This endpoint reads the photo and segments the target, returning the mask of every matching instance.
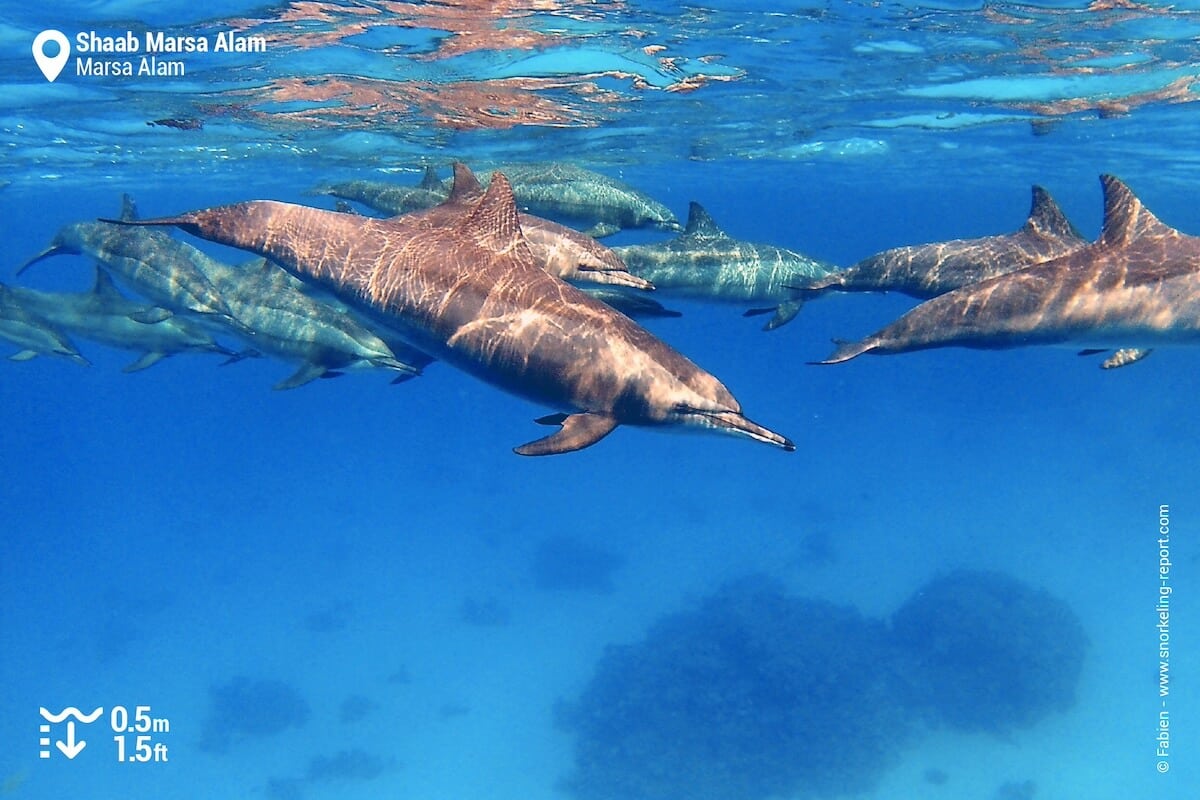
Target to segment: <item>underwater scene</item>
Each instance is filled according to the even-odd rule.
[[[667,3],[656,0],[340,0],[0,3],[0,238],[0,798],[255,798],[263,800],[1170,800],[1195,797],[1200,784],[1199,605],[1200,397],[1200,4],[1193,0]]]

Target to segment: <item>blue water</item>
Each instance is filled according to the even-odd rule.
[[[545,430],[533,424],[545,411],[440,364],[398,387],[383,374],[359,373],[273,393],[292,366],[260,359],[222,367],[215,356],[179,356],[136,374],[122,373],[134,355],[83,343],[88,369],[57,358],[0,364],[0,797],[570,798],[586,729],[563,718],[609,680],[607,705],[632,704],[619,738],[689,742],[636,703],[675,698],[679,733],[712,730],[716,749],[678,762],[650,747],[607,785],[637,784],[645,764],[661,764],[668,786],[701,783],[696,797],[729,798],[731,775],[669,780],[677,764],[723,764],[785,724],[768,711],[840,696],[815,687],[905,669],[863,643],[885,637],[887,619],[935,577],[958,569],[992,570],[1068,606],[1089,640],[1071,697],[1029,723],[966,731],[921,715],[893,691],[863,710],[849,696],[796,735],[850,759],[843,783],[832,755],[789,795],[863,798],[1188,798],[1200,783],[1200,701],[1195,694],[1199,427],[1194,349],[1158,348],[1147,361],[1104,372],[1068,349],[938,350],[818,367],[831,339],[860,337],[886,324],[914,303],[899,296],[852,295],[813,302],[790,325],[768,334],[737,307],[663,298],[685,316],[646,324],[730,387],[751,417],[797,442],[794,454],[725,437],[620,429],[590,450],[525,460],[510,453]],[[417,183],[423,163],[567,158],[626,181],[684,214],[701,202],[733,237],[782,245],[843,266],[890,246],[1015,231],[1027,213],[1031,183],[1050,191],[1090,238],[1100,229],[1098,174],[1119,174],[1164,222],[1194,236],[1196,13],[1184,4],[1085,12],[1082,4],[794,4],[746,11],[740,3],[564,5],[483,26],[524,27],[552,40],[531,53],[506,45],[431,58],[451,45],[451,22],[430,23],[424,6],[326,4],[323,18],[285,22],[287,9],[230,2],[198,14],[192,4],[82,3],[53,10],[0,3],[1,280],[49,289],[86,290],[92,267],[81,257],[59,257],[14,278],[63,224],[116,213],[121,191],[134,195],[145,217],[258,197],[317,204],[305,191],[320,182],[359,177]],[[29,43],[41,28],[210,34],[252,18],[247,30],[326,36],[320,45],[283,38],[262,56],[185,55],[186,79],[108,79],[67,74],[46,84],[29,57]],[[728,582],[750,577],[808,609],[817,630],[831,607],[875,626],[826,635],[803,649],[818,654],[787,673],[789,692],[740,716],[722,689],[770,671],[755,649],[707,651],[705,612]],[[551,116],[500,128],[454,103],[460,94],[429,101],[414,88],[512,77],[552,80],[520,87],[515,96]],[[79,756],[39,758],[39,708],[105,708]],[[147,705],[168,759],[119,762],[110,709]],[[1159,698],[1159,505],[1170,505],[1172,571],[1170,697]],[[387,85],[362,101],[336,92],[317,103],[268,88],[370,77]],[[986,639],[1048,648],[1069,641],[1053,615]],[[649,693],[609,671],[614,651],[661,663]],[[696,637],[672,659],[653,650],[671,623]],[[972,618],[971,630],[1003,616],[970,601],[942,623]],[[1168,773],[1155,755],[1161,710],[1170,712]],[[201,118],[201,132],[146,126],[157,118]],[[1023,697],[976,696],[981,717]],[[738,619],[785,650],[785,630]],[[236,264],[245,254],[188,240]],[[962,670],[988,674],[984,649]],[[904,733],[862,721],[907,719]],[[612,244],[666,235],[625,231]]]

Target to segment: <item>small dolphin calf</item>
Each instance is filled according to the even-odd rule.
[[[590,226],[585,233],[598,239],[625,229],[651,228],[678,232],[680,226],[674,214],[664,205],[648,195],[619,180],[572,164],[560,162],[537,163],[507,165],[499,169],[510,182],[518,206],[527,212],[566,222]]]
[[[382,221],[271,201],[246,202],[138,224],[175,225],[198,236],[260,253],[300,276],[317,282],[346,301],[397,327],[416,347],[511,393],[569,412],[541,420],[562,424],[558,432],[515,449],[521,455],[545,455],[577,450],[596,443],[620,424],[655,426],[680,425],[725,432],[794,450],[792,441],[747,419],[729,391],[716,379],[625,316],[540,269],[533,260],[518,223],[517,209],[508,180],[498,173],[481,199],[436,227],[399,217]]]
[[[309,194],[325,194],[360,203],[379,212],[391,215],[397,215],[431,208],[445,201],[450,189],[441,182],[434,167],[429,165],[425,170],[422,182],[416,187],[377,181],[358,180],[325,185],[314,190]]]
[[[1115,176],[1101,176],[1105,202],[1104,224],[1098,240],[1059,258],[975,283],[926,301],[862,342],[841,344],[823,364],[841,363],[864,353],[890,354],[943,346],[996,349],[1038,344],[1067,344],[1092,348],[1095,344],[1151,346],[1157,343],[1200,343],[1200,237],[1187,236],[1161,223]]]
[[[631,272],[650,281],[660,292],[706,300],[740,304],[785,299],[792,295],[790,285],[830,274],[835,268],[831,265],[784,248],[735,239],[720,228],[700,204],[691,202],[686,229],[679,237],[663,242],[614,248]],[[768,328],[778,327],[793,318],[800,308],[799,304],[780,304]]]

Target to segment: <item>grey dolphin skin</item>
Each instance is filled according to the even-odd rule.
[[[831,292],[898,292],[921,299],[927,299],[994,276],[1059,257],[1087,244],[1044,188],[1034,185],[1030,212],[1024,225],[1014,233],[895,248],[875,254],[845,269],[795,284],[792,299],[779,307],[794,313],[803,303]],[[776,309],[756,309],[747,312],[748,316]],[[767,331],[779,326],[773,320],[766,325]]]
[[[399,372],[398,381],[416,376],[431,359],[407,347],[403,352],[403,361],[389,344],[350,315],[307,295],[298,280],[262,259],[236,268],[208,258],[198,263],[206,276],[221,293],[238,320],[256,333],[245,340],[262,354],[300,364],[296,372],[273,387],[278,390],[292,389],[348,368],[377,367]]]
[[[850,267],[803,286],[801,292],[805,299],[830,291],[855,292],[897,291],[922,300],[1014,270],[1055,259],[1087,244],[1045,189],[1035,185],[1032,189],[1031,209],[1025,224],[1014,233],[890,249],[868,258]]]
[[[43,318],[26,308],[9,286],[0,283],[0,338],[15,344],[22,349],[8,358],[14,361],[25,361],[40,355],[52,355],[64,357],[87,367],[89,363],[62,331]]]
[[[90,291],[81,293],[48,292],[22,287],[10,287],[13,294],[25,307],[63,330],[102,344],[143,353],[138,359],[123,370],[129,372],[144,369],[171,355],[186,352],[212,352],[235,358],[238,354],[220,345],[200,325],[174,315],[167,309],[131,300],[120,294],[105,271],[97,266],[94,285]]]
[[[678,231],[680,226],[673,213],[665,206],[639,190],[606,175],[569,164],[548,162],[542,163],[505,165],[496,168],[509,178],[518,206],[525,212],[549,219],[588,227],[585,233],[598,238],[624,229],[647,228]],[[355,181],[333,185],[316,191],[361,203],[381,213],[395,215],[431,207],[448,196],[452,182],[439,183],[428,167],[421,187],[407,187],[379,181]]]
[[[185,311],[204,317],[211,317],[250,334],[234,317],[216,289],[196,266],[197,257],[204,255],[195,248],[160,231],[144,230],[133,232],[120,224],[99,221],[68,224],[60,229],[47,249],[24,264],[18,271],[18,276],[34,264],[52,255],[63,254],[88,255],[110,268],[135,291],[156,303],[176,311]],[[133,216],[132,204],[126,196],[123,215],[129,219]]]
[[[537,267],[522,236],[510,184],[498,172],[480,201],[434,228],[409,215],[386,220],[370,219],[273,201],[252,201],[133,224],[176,225],[191,234],[265,255],[298,276],[314,281],[347,302],[398,328],[414,346],[504,390],[568,413],[542,419],[562,424],[556,433],[514,449],[521,455],[547,455],[581,449],[597,442],[619,425],[686,426],[734,434],[794,451],[793,442],[747,419],[729,391],[715,378],[626,317]]]
[[[687,226],[681,236],[662,242],[613,248],[631,272],[650,281],[662,293],[737,304],[788,299],[792,294],[790,287],[799,282],[833,273],[836,267],[785,248],[735,239],[720,228],[700,204],[691,202]],[[767,327],[778,327],[794,317],[800,306],[783,303]]]
[[[1140,348],[1158,343],[1200,343],[1200,238],[1183,234],[1161,223],[1120,180],[1109,175],[1101,176],[1105,203],[1103,228],[1098,240],[1059,258],[975,283],[928,300],[861,342],[840,344],[824,364],[842,363],[864,353],[887,354],[949,346],[997,349],[1039,344],[1071,344],[1077,346],[1137,344]]]
[[[394,215],[431,208],[445,201],[449,194],[450,188],[441,182],[433,166],[427,166],[421,183],[417,186],[404,186],[385,182],[360,180],[329,184],[313,190],[311,194],[324,194],[360,203],[379,212]]]
[[[628,272],[624,263],[614,252],[591,237],[557,223],[527,213],[518,213],[518,220],[527,243],[536,262],[551,274],[565,280],[623,286],[646,290],[654,289],[652,283]],[[435,225],[443,215],[460,213],[463,206],[476,203],[483,194],[484,189],[469,168],[460,161],[453,165],[453,187],[445,202],[434,209],[426,210],[418,218]]]

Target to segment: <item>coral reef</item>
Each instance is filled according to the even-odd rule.
[[[1004,735],[1016,728],[1028,727],[1052,712],[1068,710],[1073,704],[1088,641],[1080,621],[1063,601],[1006,575],[987,571],[958,570],[930,582],[915,593],[893,616],[892,627],[896,647],[905,655],[908,700],[931,720],[959,730],[991,732]]]
[[[296,689],[278,680],[235,677],[226,683],[212,687],[210,691],[210,708],[202,730],[199,746],[202,751],[219,754],[226,752],[238,739],[271,736],[292,727],[301,727],[307,722],[310,712],[308,703]]]
[[[565,788],[582,800],[696,800],[746,800],[778,795],[829,796],[867,790],[896,759],[909,736],[908,710],[897,703],[886,625],[865,618],[853,608],[786,596],[774,581],[756,576],[726,586],[694,610],[674,615],[656,624],[642,643],[609,647],[579,701],[561,708],[561,724],[576,734],[575,766]]]
[[[927,725],[1005,733],[1072,705],[1087,643],[1081,624],[1063,601],[1002,574],[961,570],[930,581],[898,610],[889,624],[827,601],[790,597],[773,580],[753,576],[727,585],[692,609],[657,622],[640,643],[608,647],[577,701],[559,705],[559,722],[575,736],[575,762],[563,788],[579,800],[754,800],[772,797],[831,797],[868,791]],[[1029,799],[1036,786],[1030,782],[1003,786],[996,797]],[[931,767],[922,776],[930,786],[945,786],[950,775]]]

